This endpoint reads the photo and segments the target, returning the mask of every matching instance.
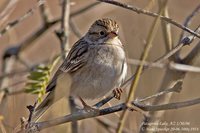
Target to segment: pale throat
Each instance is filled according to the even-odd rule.
[[[110,38],[109,37],[106,41],[106,43],[115,44],[119,44],[120,43],[121,45],[121,42],[118,36]]]
[[[102,44],[115,45],[122,46],[122,44],[118,36],[110,38],[105,37],[107,38],[101,38],[96,41],[93,41],[91,40],[87,37],[84,38],[85,40],[86,41],[90,44],[97,45]]]

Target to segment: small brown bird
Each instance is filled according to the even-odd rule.
[[[118,37],[119,26],[115,21],[107,18],[103,18],[105,19],[100,19],[94,22],[89,29],[89,31],[79,40],[75,43],[68,54],[66,58],[53,77],[46,89],[48,95],[36,109],[33,115],[33,120],[35,120],[39,117],[56,101],[63,97],[67,97],[72,96],[79,97],[84,105],[87,106],[82,99],[94,99],[99,98],[103,96],[112,90],[120,87],[124,80],[127,72],[127,67],[126,58],[123,46],[121,42]]]

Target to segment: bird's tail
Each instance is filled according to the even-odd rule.
[[[41,116],[42,118],[42,116],[46,111],[54,102],[54,93],[52,92],[50,93],[46,96],[46,98],[37,106],[39,107],[36,107],[33,113],[31,120],[32,121],[34,122],[40,119]]]
[[[51,87],[53,88],[48,90],[50,90],[48,95],[46,97],[38,107],[37,106],[33,113],[31,120],[34,122],[38,120],[46,111],[52,104],[64,97],[69,97],[70,90],[71,84],[72,83],[71,76],[69,74],[65,73],[61,75],[60,75],[56,81],[56,85],[50,86],[48,87],[52,88]],[[68,82],[65,82],[66,81]]]

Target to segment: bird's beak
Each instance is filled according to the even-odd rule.
[[[108,36],[111,38],[113,38],[119,35],[117,34],[119,33],[117,33],[113,31],[109,32]]]

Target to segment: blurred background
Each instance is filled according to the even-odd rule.
[[[27,67],[29,67],[50,60],[56,55],[60,53],[60,42],[58,38],[55,34],[55,30],[60,29],[60,23],[56,23],[35,39],[28,42],[23,42],[41,28],[43,23],[38,5],[37,0],[13,0],[17,2],[13,4],[10,9],[6,10],[6,8],[9,2],[6,0],[0,0],[0,30],[2,30],[8,23],[20,18],[22,16],[29,10],[34,8],[34,13],[15,26],[11,28],[4,34],[0,38],[0,69],[3,69],[3,57],[6,50],[14,46],[25,45],[25,46],[19,56],[21,61],[15,61],[10,72],[15,72],[19,71],[21,72],[11,76],[10,75],[5,86],[14,89],[19,90],[23,88],[26,82],[26,78],[28,74]],[[144,49],[146,40],[151,26],[155,18],[150,17],[142,14],[138,14],[115,6],[103,3],[101,3],[94,6],[86,11],[71,18],[71,22],[76,26],[81,34],[84,35],[87,31],[90,25],[97,19],[106,17],[114,19],[120,24],[120,37],[126,49],[128,58],[133,59],[139,59]],[[22,93],[6,96],[3,100],[3,105],[0,106],[0,114],[3,118],[2,122],[7,133],[13,132],[14,128],[20,123],[20,117],[27,117],[29,113],[25,106],[33,104],[37,97],[37,95]],[[152,68],[145,71],[142,76],[135,94],[135,98],[140,98],[151,95],[156,93],[161,84],[164,75],[165,69]],[[200,124],[199,115],[200,106],[196,105],[190,107],[173,110],[169,110],[158,120],[169,122],[189,122],[191,127],[198,127],[200,133]],[[111,123],[116,125],[119,118],[120,112],[104,116],[97,119],[94,118],[78,121],[78,131],[81,133],[100,133],[115,132],[115,130],[111,130],[107,128],[100,123],[99,120],[103,121],[107,120]],[[196,7],[199,3],[199,0],[168,0],[167,6],[169,13],[169,17],[182,24],[186,18]],[[194,98],[199,97],[200,91],[199,83],[200,79],[200,75],[197,73],[187,73],[183,83],[183,88],[180,94],[175,93],[171,98],[170,102],[182,101]],[[163,36],[161,24],[153,42],[153,46],[147,61],[153,61],[167,52]],[[61,100],[50,109],[48,111],[41,120],[45,120],[65,115],[69,112],[68,104],[65,100]],[[129,112],[128,118],[126,121],[126,132],[134,133],[138,132],[143,117],[140,113],[134,112]],[[157,13],[159,8],[158,0],[123,0],[123,2],[132,5]],[[59,0],[46,0],[45,6],[48,10],[49,17],[49,21],[53,21],[57,19],[61,16],[61,8]],[[70,0],[70,13],[73,13],[97,1],[94,0]],[[70,132],[69,123],[45,129],[40,132],[44,133],[65,132]],[[171,29],[173,45],[177,45],[182,30],[172,25]],[[72,45],[79,39],[70,28],[69,35],[69,45]],[[194,46],[199,40],[197,39],[192,45],[184,47],[181,51],[181,56],[184,57]],[[198,14],[193,20],[189,28],[194,29],[199,25],[200,17]],[[124,102],[127,97],[127,93],[123,93],[122,99],[119,101],[114,99],[109,103],[112,105],[118,104]],[[129,72],[128,77],[132,75],[136,70],[136,66],[129,65]],[[194,65],[198,66],[200,63],[198,59]],[[97,101],[87,101],[91,104],[93,104]],[[0,72],[1,80],[4,73]]]

